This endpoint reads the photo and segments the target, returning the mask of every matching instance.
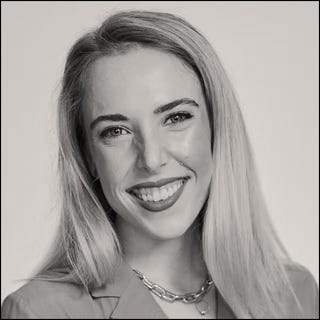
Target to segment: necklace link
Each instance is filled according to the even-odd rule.
[[[177,300],[180,300],[178,295],[176,295],[168,291],[166,291],[166,294],[162,296],[163,299],[168,302],[173,302]]]
[[[168,302],[182,301],[182,302],[186,304],[195,303],[199,301],[210,289],[213,282],[210,276],[206,280],[203,284],[198,292],[193,293],[189,293],[182,295],[178,295],[171,292],[156,284],[149,280],[140,272],[134,269],[133,270],[138,276],[142,281],[143,283],[149,290],[162,299]]]
[[[187,304],[197,302],[198,299],[203,295],[203,291],[199,291],[198,293],[194,293],[186,294],[183,299],[183,302]]]
[[[153,293],[154,293],[161,298],[163,298],[163,296],[166,296],[166,290],[160,286],[156,284],[153,284],[151,289]]]
[[[150,289],[153,289],[153,283],[149,281],[149,280],[144,277],[143,279],[143,283]]]

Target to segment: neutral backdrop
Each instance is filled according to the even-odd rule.
[[[307,267],[319,283],[318,222],[319,197],[318,136],[319,122],[318,65],[319,45],[318,38],[319,22],[317,2],[218,2],[133,2],[3,2],[1,4],[2,66],[1,126],[2,172],[1,279],[1,299],[24,283],[18,280],[28,277],[44,255],[51,240],[57,224],[58,208],[56,178],[56,159],[57,145],[55,127],[55,110],[62,72],[67,52],[76,39],[86,31],[96,26],[108,15],[120,9],[149,9],[179,14],[197,27],[210,41],[220,57],[231,79],[240,102],[255,155],[263,190],[275,227],[293,259]]]

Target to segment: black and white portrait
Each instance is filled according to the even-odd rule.
[[[319,318],[318,176],[319,80],[319,3],[314,1],[265,2],[181,1],[150,2],[92,1],[58,2],[2,1],[2,281],[1,318],[138,318],[142,319],[189,318],[193,319],[240,318]]]

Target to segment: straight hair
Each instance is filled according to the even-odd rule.
[[[33,278],[76,283],[89,289],[111,282],[117,265],[122,257],[121,247],[113,226],[115,215],[103,193],[100,183],[96,179],[90,167],[90,156],[84,131],[82,112],[86,105],[86,89],[90,67],[99,57],[123,54],[130,50],[146,47],[157,49],[176,56],[197,75],[203,91],[211,127],[213,172],[207,200],[203,209],[202,226],[202,244],[205,263],[217,289],[238,318],[277,318],[286,316],[285,299],[290,293],[299,305],[286,271],[287,266],[293,263],[276,233],[267,210],[259,185],[252,151],[240,109],[233,88],[219,59],[211,45],[200,32],[182,18],[169,13],[142,11],[122,11],[108,17],[100,27],[82,36],[71,49],[66,61],[58,107],[58,131],[59,145],[58,166],[60,178],[61,202],[61,217],[55,240],[47,257]]]

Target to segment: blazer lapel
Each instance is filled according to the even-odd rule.
[[[113,282],[102,287],[91,290],[91,295],[94,299],[101,298],[116,298],[119,300],[114,304],[114,308],[110,314],[106,314],[106,316],[114,319],[134,318],[147,319],[166,319],[167,317],[154,299],[152,295],[130,267],[123,261],[118,268]]]
[[[119,299],[118,303],[116,307],[111,315],[111,318],[116,319],[132,318],[139,319],[166,319],[167,317],[159,306],[154,299],[152,295],[149,291],[143,284],[139,278],[134,274],[130,281],[126,290],[122,294]]]

